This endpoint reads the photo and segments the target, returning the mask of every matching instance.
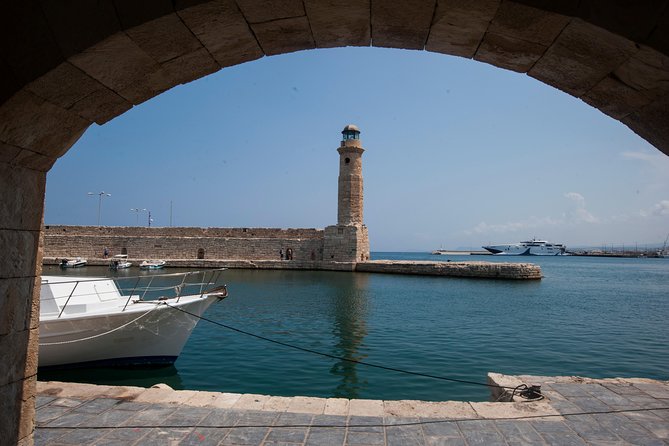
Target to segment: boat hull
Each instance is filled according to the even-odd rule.
[[[170,365],[176,360],[197,323],[201,315],[218,297],[205,295],[202,299],[198,296],[169,303],[173,307],[148,302],[132,304],[133,308],[119,313],[96,315],[89,315],[85,317],[41,320],[40,329],[38,367],[43,368],[59,368],[82,367],[97,365],[116,366],[149,365]]]
[[[495,255],[504,255],[527,256],[556,256],[565,254],[564,248],[554,247],[532,246],[504,245],[495,245],[491,246],[483,246],[484,249]]]

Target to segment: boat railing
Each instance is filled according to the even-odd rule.
[[[210,292],[220,293],[221,287],[217,285],[225,268],[174,273],[156,274],[128,277],[83,278],[50,282],[42,279],[42,284],[59,285],[64,285],[65,289],[62,295],[54,295],[51,287],[52,297],[42,296],[41,301],[52,300],[59,306],[58,301],[66,300],[60,309],[57,318],[61,317],[68,306],[78,299],[83,299],[95,296],[99,302],[103,302],[105,298],[122,297],[126,299],[122,311],[125,311],[132,300],[143,301],[150,301],[172,299],[176,298],[177,303],[183,295],[198,295],[202,297]],[[94,282],[111,281],[115,285],[109,290],[100,289]],[[79,285],[89,283],[88,287]],[[130,290],[129,294],[124,294],[126,290]],[[159,284],[153,285],[158,280]],[[69,285],[73,284],[70,289]]]

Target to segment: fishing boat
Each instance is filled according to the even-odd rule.
[[[558,243],[553,243],[543,240],[533,239],[529,241],[521,241],[520,243],[483,246],[484,249],[496,255],[524,255],[547,256],[565,255],[566,251],[566,246]]]
[[[109,268],[113,270],[125,269],[130,267],[133,264],[127,260],[128,255],[124,254],[119,254],[113,256],[110,262]]]
[[[77,257],[73,259],[62,259],[60,265],[61,268],[74,268],[86,266],[87,262],[87,260],[80,257]]]
[[[161,269],[166,265],[166,261],[164,260],[144,260],[144,261],[140,263],[140,268],[145,269]]]
[[[200,317],[210,305],[228,296],[226,285],[217,285],[223,269],[215,270],[145,276],[119,279],[101,278],[74,278],[70,276],[43,276],[41,281],[38,367],[43,368],[60,368],[106,366],[170,365],[177,359]]]

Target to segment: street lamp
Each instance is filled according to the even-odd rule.
[[[103,191],[102,192],[96,193],[89,192],[86,194],[90,196],[97,195],[99,196],[98,214],[97,217],[97,226],[100,226],[101,206],[103,196],[110,196],[112,195]]]
[[[151,227],[151,224],[153,220],[151,217],[151,212],[152,211],[148,210],[148,227]]]
[[[139,222],[138,218],[139,216],[139,212],[147,211],[147,209],[131,208],[130,211],[134,211],[136,214],[136,226],[139,226]]]

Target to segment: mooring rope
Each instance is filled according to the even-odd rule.
[[[508,390],[517,390],[522,386],[528,387],[524,384],[513,387],[454,378],[412,371],[361,361],[321,352],[311,349],[298,346],[263,336],[248,332],[190,312],[181,308],[165,303],[168,307],[185,313],[215,325],[249,336],[279,345],[301,351],[329,358],[379,369],[423,377],[465,384],[475,385]]]

